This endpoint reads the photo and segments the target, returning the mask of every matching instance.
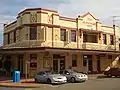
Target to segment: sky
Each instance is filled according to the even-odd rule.
[[[60,14],[64,16],[76,18],[78,15],[82,15],[87,12],[89,12],[93,14],[96,18],[100,19],[100,20],[103,24],[107,24],[112,25],[112,16],[120,16],[120,1],[118,0],[0,0],[0,9],[1,7],[0,14],[0,42],[2,45],[3,37],[2,35],[3,31],[3,23],[8,23],[14,20],[15,20],[16,17],[18,13],[26,8],[47,8],[59,11],[59,15]],[[116,24],[118,24],[119,26],[120,21],[120,17],[116,17]]]

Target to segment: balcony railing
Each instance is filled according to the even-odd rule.
[[[109,45],[94,43],[79,43],[79,47],[77,43],[78,42],[71,43],[73,42],[70,43],[58,41],[54,42],[50,41],[46,41],[32,40],[27,40],[19,42],[4,46],[4,48],[25,48],[40,47],[50,47],[65,48],[74,48],[78,49],[76,48],[80,49],[84,49],[97,50],[115,50],[115,49],[114,45]]]
[[[96,50],[115,50],[115,49],[114,45],[108,45],[95,43],[83,43],[82,46],[83,49],[87,49]]]

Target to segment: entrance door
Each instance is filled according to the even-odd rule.
[[[93,71],[93,68],[92,65],[93,67],[92,63],[93,65],[92,59],[89,59],[88,62],[88,69],[90,73]]]
[[[58,60],[54,59],[53,62],[53,70],[54,72],[58,72]]]
[[[22,75],[23,73],[23,63],[24,65],[23,60],[23,56],[21,55],[19,56],[18,57],[18,70],[19,70]]]
[[[88,55],[87,57],[88,61],[88,72],[91,73],[92,73],[93,69],[93,66],[92,55]]]
[[[54,72],[58,73],[60,70],[65,69],[65,59],[64,58],[62,59],[54,59],[53,62],[53,70]]]
[[[100,72],[101,71],[100,68],[101,68],[100,65],[100,56],[97,55],[97,71]]]
[[[101,71],[100,68],[100,60],[97,60],[97,71],[100,72]]]
[[[60,65],[60,70],[66,69],[65,68],[65,60],[64,59],[60,59],[60,63],[59,67]]]

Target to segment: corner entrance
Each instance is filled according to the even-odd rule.
[[[100,65],[101,67],[100,62],[100,56],[98,55],[96,56],[97,60],[97,72],[100,73],[101,72],[101,68]]]
[[[57,73],[61,70],[64,69],[65,69],[65,56],[60,56],[59,54],[57,55],[53,55],[53,71]]]
[[[20,71],[21,75],[22,77],[23,75],[23,66],[24,64],[23,59],[23,55],[19,55],[18,58],[18,70]]]

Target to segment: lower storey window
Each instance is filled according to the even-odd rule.
[[[30,67],[33,68],[37,68],[37,55],[35,54],[30,54]]]
[[[72,67],[77,67],[77,55],[73,54],[72,57]]]
[[[87,56],[84,55],[83,58],[83,66],[87,66]]]

